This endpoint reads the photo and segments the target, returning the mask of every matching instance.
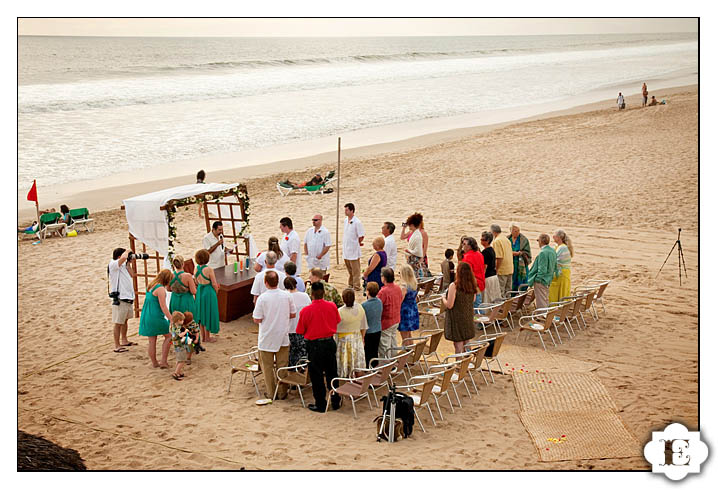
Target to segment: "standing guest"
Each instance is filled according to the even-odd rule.
[[[148,337],[149,342],[148,347],[148,353],[153,367],[160,367],[164,369],[168,368],[167,359],[171,343],[169,328],[171,316],[166,303],[166,289],[172,277],[172,273],[168,269],[163,269],[152,281],[148,286],[141,314],[139,328],[139,335]],[[156,357],[156,339],[161,335],[165,338],[162,347],[162,353],[161,362],[158,363]]]
[[[648,93],[647,86],[645,82],[644,82],[642,86],[642,97],[643,95],[642,103],[642,107],[644,107],[647,105]]]
[[[175,380],[180,381],[185,377],[183,370],[188,357],[188,353],[192,347],[191,335],[188,329],[184,328],[184,321],[185,317],[183,313],[179,311],[172,312],[171,323],[169,329],[176,358],[176,368],[172,376]]]
[[[342,293],[342,298],[345,305],[338,310],[342,321],[338,324],[335,338],[337,346],[336,356],[337,360],[337,372],[339,377],[350,377],[356,369],[365,369],[366,363],[364,349],[364,336],[367,329],[366,316],[364,310],[360,305],[355,303],[355,293],[353,289],[347,288]]]
[[[399,275],[401,282],[401,288],[403,297],[400,309],[400,321],[398,329],[402,339],[402,345],[406,345],[406,339],[411,338],[411,332],[415,331],[419,329],[419,315],[417,301],[418,285],[412,268],[408,264],[404,264],[399,267]]]
[[[256,258],[254,266],[255,272],[260,272],[266,269],[266,256],[269,251],[276,253],[277,260],[274,267],[278,270],[284,271],[284,266],[289,260],[286,254],[282,251],[279,239],[273,236],[268,239],[268,247],[267,251],[260,253]]]
[[[551,281],[549,292],[549,302],[557,302],[562,298],[570,295],[570,290],[571,282],[570,278],[571,268],[571,261],[574,254],[574,250],[571,239],[566,235],[565,231],[558,229],[554,234],[553,239],[556,244],[555,250],[557,258],[558,277],[556,277]]]
[[[297,273],[297,265],[293,262],[289,261],[284,264],[284,270],[286,277],[294,277],[296,284],[296,288],[299,292],[304,293],[306,292],[306,288],[304,283]]]
[[[272,250],[266,253],[265,262],[266,268],[260,272],[255,276],[251,290],[251,293],[254,297],[254,303],[256,304],[258,297],[267,291],[266,284],[264,279],[266,274],[271,271],[278,273],[278,280],[279,288],[283,290],[285,285],[283,285],[286,274],[276,268],[277,256]]]
[[[391,222],[388,221],[383,224],[381,229],[385,244],[384,245],[384,249],[387,255],[387,266],[393,269],[396,267],[397,257],[397,246],[393,234],[395,230],[395,225]]]
[[[367,294],[369,299],[362,304],[362,308],[364,309],[368,328],[364,336],[364,348],[366,364],[367,368],[371,367],[369,364],[371,360],[378,357],[379,346],[381,337],[381,321],[383,305],[381,301],[377,298],[380,288],[378,284],[372,281],[367,284]]]
[[[492,224],[490,228],[494,238],[492,244],[495,253],[496,267],[496,273],[498,277],[500,285],[502,297],[508,297],[512,287],[513,272],[513,255],[511,243],[505,235],[501,235],[501,227],[496,224]]]
[[[213,269],[208,266],[209,257],[209,252],[204,249],[200,249],[195,254],[195,260],[197,264],[195,275],[197,286],[195,304],[196,321],[200,324],[201,342],[214,342],[217,340],[210,335],[219,333],[219,317],[217,293],[218,289],[218,285]]]
[[[385,240],[381,237],[378,237],[373,240],[372,245],[375,251],[369,261],[367,269],[363,272],[362,277],[364,283],[371,282],[377,282],[380,288],[384,285],[381,281],[381,269],[387,265],[387,255],[384,249]]]
[[[625,101],[624,97],[621,92],[619,92],[618,97],[616,101],[617,105],[619,110],[625,109]]]
[[[423,253],[424,253],[423,260],[424,265],[428,272],[428,256],[429,240],[428,233],[425,231],[423,215],[419,226],[419,230],[422,236],[422,241],[423,241],[422,245]],[[431,274],[426,274],[429,275]]]
[[[450,283],[446,296],[441,298],[446,308],[445,338],[454,343],[455,353],[464,353],[464,344],[475,336],[474,313],[473,305],[475,301],[478,290],[475,277],[468,262],[462,262],[458,264],[455,283]]]
[[[321,269],[314,268],[310,270],[310,275],[309,279],[312,284],[318,282],[322,284],[324,289],[323,298],[333,302],[338,308],[344,305],[341,295],[338,292],[332,285],[323,280],[323,274]],[[309,289],[306,290],[311,299],[311,293]]]
[[[402,289],[394,283],[395,280],[394,271],[388,267],[384,267],[381,271],[384,287],[378,292],[377,297],[381,302],[383,306],[382,310],[381,325],[382,330],[381,335],[378,356],[384,358],[391,357],[392,349],[397,348],[396,335],[401,318],[401,306],[404,296]]]
[[[355,207],[353,203],[347,203],[344,207],[345,213],[343,243],[342,253],[345,264],[349,274],[348,285],[356,291],[361,291],[361,285],[360,278],[361,272],[360,267],[361,251],[360,247],[362,246],[365,233],[361,221],[354,215]]]
[[[512,290],[518,291],[520,285],[526,282],[527,275],[532,256],[529,240],[524,235],[520,233],[520,227],[518,223],[514,222],[510,224],[512,251],[514,267],[514,271],[512,279]]]
[[[278,289],[279,277],[277,272],[270,269],[264,274],[263,279],[266,290],[257,300],[253,312],[253,322],[259,324],[258,341],[259,361],[265,380],[267,391],[264,398],[273,398],[276,386],[277,369],[288,366],[290,341],[288,336],[291,324],[291,319],[296,316],[296,308],[289,293],[283,290]],[[287,395],[287,384],[279,384],[278,399],[285,399]]]
[[[206,175],[204,170],[199,170],[196,176],[196,183],[199,184],[203,184],[206,182],[204,182]],[[203,216],[202,212],[203,206],[201,203],[198,208],[199,212],[199,217],[202,218]]]
[[[183,256],[177,255],[172,260],[173,276],[169,286],[171,293],[169,309],[172,314],[176,311],[185,312],[189,311],[195,314],[195,304],[196,284],[192,275],[183,270],[184,264]]]
[[[128,261],[129,251],[123,248],[116,248],[113,252],[113,258],[108,265],[108,276],[110,293],[117,297],[113,298],[112,313],[114,345],[114,352],[119,353],[128,351],[127,347],[138,344],[128,341],[127,334],[127,321],[134,316],[133,303],[135,299],[135,295],[132,278],[136,276],[134,260]]]
[[[549,286],[558,273],[556,252],[549,245],[549,236],[546,234],[540,234],[537,240],[540,250],[529,271],[527,283],[534,288],[536,308],[547,308],[549,303],[548,299]]]
[[[326,274],[330,266],[330,257],[328,253],[332,244],[331,235],[327,228],[323,226],[323,216],[317,213],[312,219],[313,226],[306,231],[304,239],[304,252],[309,269],[316,268],[322,270],[322,277]]]
[[[337,307],[334,303],[324,300],[324,286],[319,282],[314,282],[311,287],[312,303],[303,309],[298,322],[296,332],[303,335],[306,341],[309,364],[309,372],[315,403],[308,406],[309,410],[317,412],[326,412],[326,398],[327,388],[331,389],[331,382],[337,375],[336,343],[333,337],[337,330],[337,326],[341,320]],[[332,408],[336,410],[341,406],[341,397],[334,393],[331,398]]]
[[[289,334],[290,347],[289,354],[289,366],[296,366],[301,359],[307,359],[306,343],[303,336],[296,333],[296,329],[302,309],[312,303],[311,300],[304,292],[299,292],[297,288],[299,282],[293,277],[287,276],[284,281],[285,290],[289,293],[294,303],[297,313],[295,317],[291,319]]]
[[[296,273],[301,276],[301,241],[299,235],[293,228],[292,220],[288,217],[283,217],[280,221],[280,231],[285,234],[280,243],[280,248],[289,261],[296,263]]]
[[[445,260],[441,263],[442,279],[442,290],[446,289],[450,283],[454,282],[455,278],[455,265],[452,259],[454,255],[454,251],[451,249],[445,249]]]
[[[482,302],[487,303],[492,303],[502,297],[501,289],[498,277],[496,273],[496,261],[495,252],[491,244],[494,238],[492,233],[484,231],[481,236],[481,245],[484,247],[481,253],[483,257],[485,266],[485,289],[482,295]]]
[[[460,239],[459,245],[456,251],[457,259],[460,263],[463,259],[464,253],[464,240],[468,237],[464,235],[462,235]]]
[[[213,269],[225,266],[226,260],[225,255],[230,252],[224,247],[223,226],[221,221],[215,221],[212,226],[212,230],[204,237],[202,244],[209,254],[210,258],[208,263],[209,267]]]
[[[402,228],[401,239],[409,239],[408,247],[405,251],[407,258],[407,262],[412,268],[418,277],[423,277],[428,275],[423,259],[424,255],[423,238],[422,233],[418,231],[423,218],[421,214],[415,213],[408,217],[406,223],[402,223]],[[407,226],[409,229],[409,233],[406,233]]]
[[[462,241],[462,246],[464,255],[461,262],[466,262],[471,266],[479,292],[476,296],[474,307],[478,307],[481,304],[485,286],[485,268],[483,256],[478,250],[478,245],[476,241],[473,237],[465,237]]]

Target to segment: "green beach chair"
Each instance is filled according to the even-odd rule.
[[[94,219],[90,218],[89,211],[87,208],[78,208],[76,209],[71,209],[70,212],[71,223],[69,226],[70,229],[76,229],[76,227],[80,225],[84,226],[85,230],[89,232],[94,231]]]
[[[337,180],[335,177],[335,172],[333,170],[329,172],[321,183],[317,185],[305,186],[295,186],[291,184],[286,180],[281,182],[277,182],[276,186],[279,193],[284,197],[285,197],[293,193],[314,195],[320,193],[333,192],[333,183]]]
[[[46,213],[40,216],[40,229],[39,233],[44,240],[50,232],[51,234],[56,232],[62,236],[66,236],[67,232],[67,224],[61,220],[62,216],[60,213],[54,212],[56,213]]]

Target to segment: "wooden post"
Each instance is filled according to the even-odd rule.
[[[35,201],[36,205],[36,217],[37,223],[38,229],[37,227],[38,232],[37,235],[39,240],[42,241],[42,238],[40,233],[41,229],[40,217],[38,200]]]
[[[335,236],[336,258],[336,264],[339,265],[339,235],[338,231],[339,227],[340,196],[341,178],[340,164],[341,146],[341,137],[339,137],[338,140],[337,168],[337,201],[336,224]]]

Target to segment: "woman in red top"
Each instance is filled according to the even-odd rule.
[[[478,307],[482,301],[482,297],[485,287],[485,267],[483,257],[479,251],[477,241],[472,237],[466,237],[462,239],[462,244],[464,255],[460,261],[468,263],[471,267],[474,274],[479,291],[474,302],[474,308]]]

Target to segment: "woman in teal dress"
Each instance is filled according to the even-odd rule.
[[[141,314],[139,328],[139,335],[149,337],[148,353],[152,363],[153,367],[168,368],[167,359],[171,343],[171,339],[169,331],[169,322],[171,315],[167,307],[166,300],[166,288],[169,284],[173,275],[168,269],[163,269],[148,286]],[[158,363],[156,357],[156,342],[159,335],[164,336],[164,341],[162,347],[162,353],[161,362]]]
[[[211,334],[215,334],[219,332],[219,317],[217,293],[218,286],[213,269],[207,266],[210,256],[208,251],[204,249],[199,249],[195,255],[195,260],[198,265],[195,275],[195,279],[197,283],[197,288],[195,304],[196,314],[196,320],[200,327],[202,342],[215,342],[216,339],[211,338]]]
[[[169,307],[170,313],[174,313],[175,311],[179,311],[183,313],[190,312],[194,315],[196,314],[195,307],[195,303],[196,285],[193,276],[183,270],[184,260],[182,256],[176,255],[171,262],[174,270],[173,277],[170,282],[169,288],[172,293]]]

